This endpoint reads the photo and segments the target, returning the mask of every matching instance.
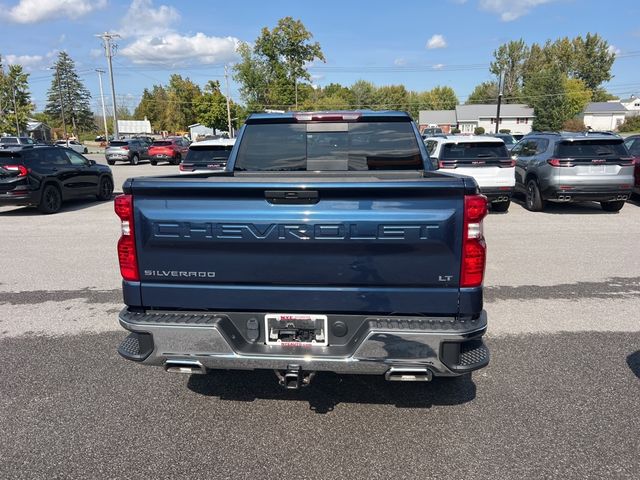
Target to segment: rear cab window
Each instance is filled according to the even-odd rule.
[[[233,145],[209,145],[211,146],[191,147],[183,163],[191,163],[226,162],[233,148]]]
[[[425,168],[417,138],[411,122],[360,121],[356,122],[267,123],[247,124],[239,148],[235,164],[235,171],[356,171],[379,170],[421,170]]]

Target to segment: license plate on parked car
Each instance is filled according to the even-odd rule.
[[[293,346],[328,346],[327,334],[328,320],[327,315],[308,314],[265,314],[266,345]]]

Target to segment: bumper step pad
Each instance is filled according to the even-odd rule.
[[[118,348],[118,353],[125,358],[134,361],[142,361],[148,357],[153,350],[153,339],[151,335],[146,333],[132,332],[125,338]]]

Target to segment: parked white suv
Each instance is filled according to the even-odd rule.
[[[55,142],[55,145],[72,149],[76,152],[82,154],[88,154],[88,149],[84,145],[75,140],[60,140]]]
[[[515,184],[515,162],[511,157],[503,140],[494,137],[484,136],[453,136],[443,137],[431,137],[424,140],[426,146],[435,168],[450,170],[453,174],[473,177],[478,184],[482,193],[487,196],[493,210],[499,212],[506,212],[509,208]]]

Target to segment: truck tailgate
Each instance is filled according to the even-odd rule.
[[[135,225],[142,304],[148,308],[231,310],[285,312],[341,312],[447,314],[458,311],[459,278],[463,219],[463,180],[441,177],[406,180],[363,179],[338,182],[311,178],[306,181],[223,178],[190,179],[181,181],[166,179],[133,179],[126,188],[134,195]]]

